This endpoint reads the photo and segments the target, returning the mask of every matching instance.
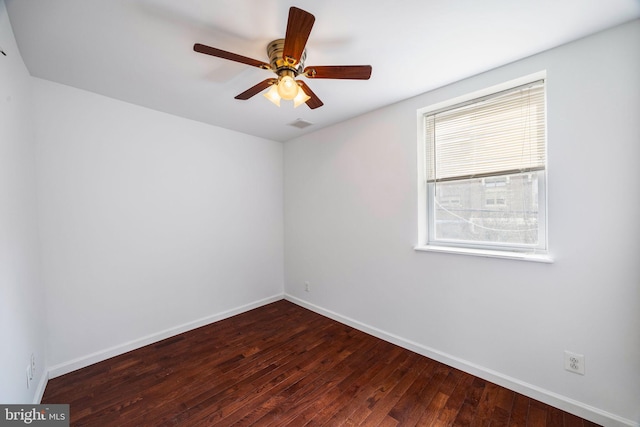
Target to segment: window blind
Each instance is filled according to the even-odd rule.
[[[425,121],[427,178],[429,182],[449,181],[543,170],[546,164],[544,80],[535,82],[426,114]]]

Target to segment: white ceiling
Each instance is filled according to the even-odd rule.
[[[640,17],[640,0],[411,0],[376,2],[369,0],[299,0],[295,2],[273,0],[5,0],[9,16],[21,54],[31,75],[183,117],[274,140],[283,141],[542,51],[624,22]],[[305,105],[295,109],[290,101],[278,108],[259,95],[245,101],[235,100],[234,96],[272,75],[269,71],[193,52],[192,47],[197,42],[267,62],[266,46],[271,40],[284,37],[289,7],[293,5],[314,14],[316,20],[307,45],[307,65],[373,65],[371,80],[306,80],[325,105],[313,111]],[[299,118],[315,124],[302,130],[289,124]]]

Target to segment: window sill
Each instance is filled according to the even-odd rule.
[[[518,260],[545,263],[553,263],[554,261],[550,256],[546,254],[526,253],[481,249],[440,246],[425,245],[413,247],[417,251],[436,252],[458,254],[476,256]]]

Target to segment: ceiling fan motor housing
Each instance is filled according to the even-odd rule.
[[[283,52],[285,39],[276,39],[268,44],[267,48],[267,52],[272,70],[281,77],[284,75],[291,74],[284,71],[289,71],[293,73],[294,77],[299,74],[303,73],[304,65],[306,58],[306,48],[303,52],[298,62],[293,64],[285,59],[283,56]]]

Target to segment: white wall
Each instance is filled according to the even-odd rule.
[[[607,425],[636,424],[640,418],[640,160],[640,20],[474,77],[285,143],[285,291],[292,300],[461,368]],[[416,109],[546,69],[548,74],[549,239],[554,265],[451,254],[416,252],[412,249],[417,242]],[[586,376],[570,373],[563,369],[563,350],[585,354]],[[304,281],[310,281],[311,292],[304,292]]]
[[[0,55],[0,372],[0,403],[31,403],[39,400],[46,380],[45,371],[45,338],[43,289],[40,278],[36,206],[35,141],[32,128],[30,77],[17,48],[6,10],[4,1],[0,0],[0,46],[8,56]],[[27,389],[26,370],[32,352],[36,359],[35,377]]]
[[[49,337],[48,351],[52,377],[136,347],[281,297],[283,284],[283,144],[202,124],[43,80],[33,78],[37,136],[38,182],[40,194],[39,214],[42,244],[43,276],[47,292]]]

